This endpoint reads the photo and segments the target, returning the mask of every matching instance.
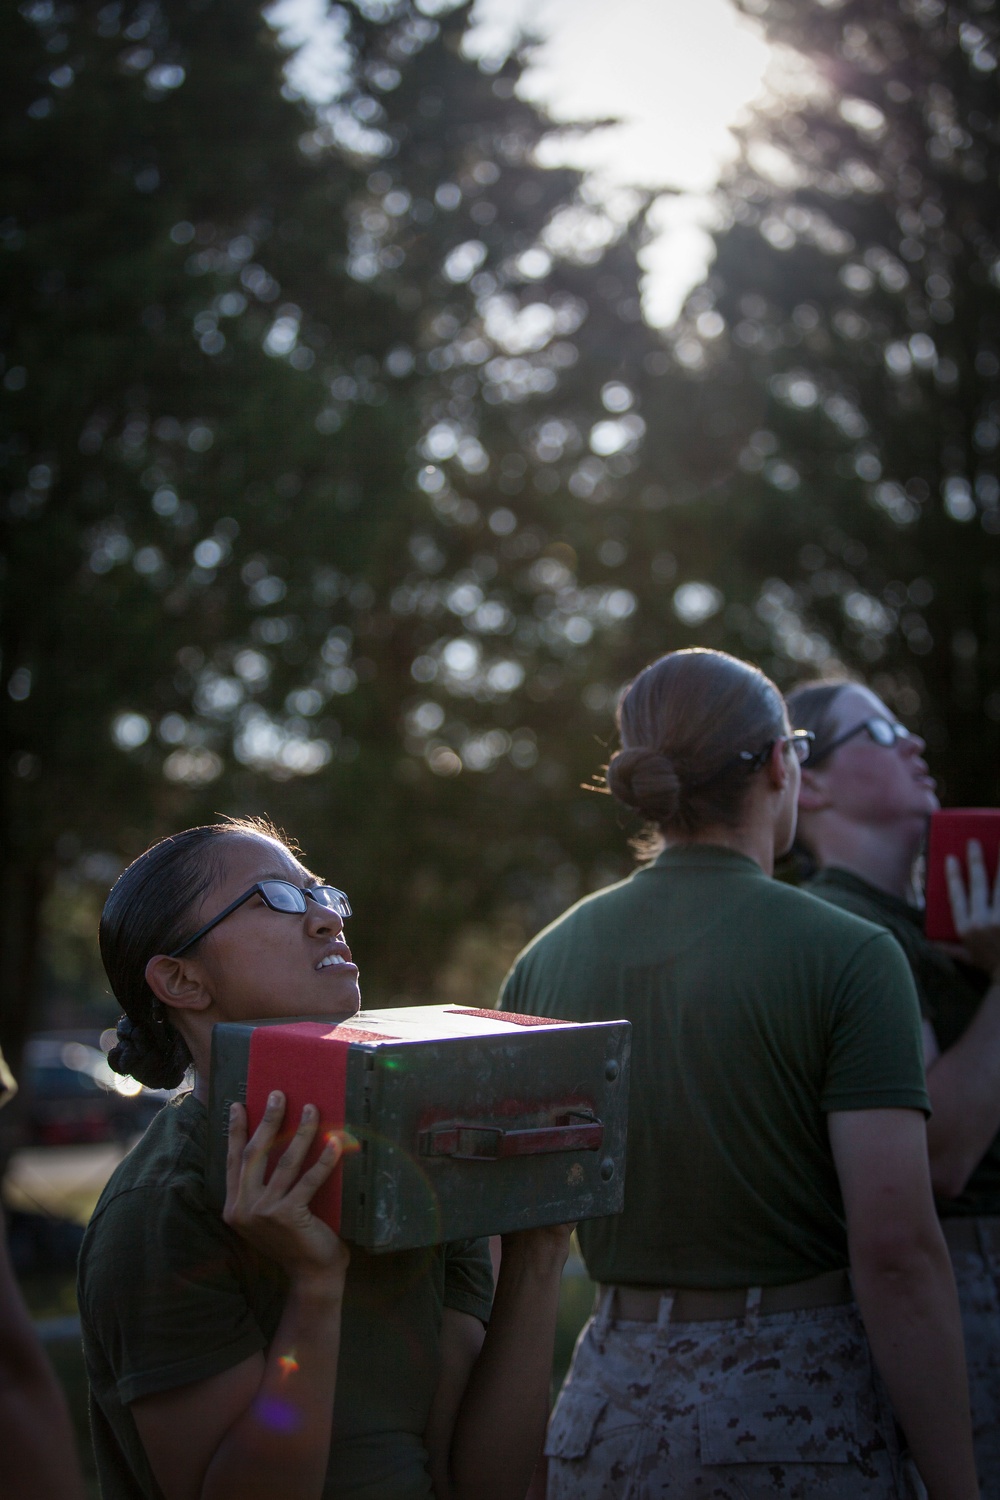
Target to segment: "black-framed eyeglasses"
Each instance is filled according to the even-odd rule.
[[[811,757],[813,767],[835,750],[864,731],[874,743],[884,748],[893,748],[899,743],[915,738],[912,732],[899,722],[887,719],[883,716],[873,716],[857,724],[822,748]]]
[[[786,736],[780,736],[769,742],[756,752],[741,751],[736,759],[750,772],[755,771],[765,764],[772,751],[775,744],[784,743],[790,747],[801,765],[810,762],[815,735],[811,731],[799,729]]]
[[[267,907],[276,912],[290,914],[305,914],[309,900],[337,913],[344,921],[352,915],[352,910],[345,892],[331,886],[319,885],[302,888],[284,880],[269,879],[257,882],[169,954],[171,958],[178,957],[247,901],[259,895]]]

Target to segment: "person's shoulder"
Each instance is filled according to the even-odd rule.
[[[203,1188],[207,1151],[207,1113],[203,1105],[190,1094],[185,1094],[169,1102],[151,1122],[114,1171],[98,1201],[93,1218],[100,1218],[118,1201],[128,1196],[151,1197],[167,1194],[200,1193]]]
[[[629,905],[634,899],[637,889],[637,878],[643,876],[646,866],[632,872],[622,879],[590,893],[579,899],[543,930],[539,937],[564,925],[585,924],[590,925],[596,913]]]
[[[154,1266],[196,1259],[229,1234],[218,1210],[209,1205],[204,1175],[206,1134],[204,1107],[190,1095],[165,1106],[114,1172],[96,1205],[84,1235],[79,1260],[80,1291],[113,1290],[125,1265],[143,1264],[151,1274]]]
[[[926,944],[919,915],[914,908],[847,871],[833,867],[816,873],[805,885],[806,891],[825,905],[865,921],[891,933],[908,951],[920,948]]]
[[[561,969],[570,962],[575,966],[599,965],[610,955],[605,942],[601,941],[601,933],[626,931],[633,917],[634,895],[634,873],[626,878],[579,899],[534,936],[514,960],[511,975],[518,974],[523,978],[542,972],[549,973],[554,965]]]
[[[776,879],[769,882],[769,898],[774,910],[784,912],[816,941],[825,941],[852,951],[886,935],[885,924],[872,915],[846,902],[834,901],[807,886],[801,887]]]
[[[863,915],[881,909],[882,904],[878,890],[850,872],[833,867],[815,871],[804,883],[802,889],[831,905]]]
[[[620,934],[628,925],[628,899],[635,877],[631,877],[581,898],[535,935],[515,958],[501,985],[498,1008],[508,1011],[549,1015],[558,1013],[553,996],[564,992],[567,982],[585,976],[591,980],[598,971],[603,972],[612,961],[607,943],[601,941],[601,934],[610,931]],[[538,996],[544,993],[546,998],[543,1006]]]
[[[590,940],[608,920],[615,921],[630,905],[634,876],[629,877],[579,899],[539,931],[518,954],[511,971],[525,972],[552,961],[558,961],[566,953],[581,953],[581,938],[585,950],[590,944]]]

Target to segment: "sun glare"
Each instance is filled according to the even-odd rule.
[[[731,0],[490,0],[477,0],[467,44],[473,55],[488,59],[503,56],[523,34],[538,40],[520,87],[524,96],[544,106],[560,126],[611,119],[619,123],[589,131],[561,131],[543,145],[542,161],[576,166],[588,173],[588,193],[601,201],[612,218],[629,211],[635,197],[626,188],[663,189],[650,217],[655,236],[643,253],[645,316],[661,326],[674,320],[686,293],[704,274],[710,259],[711,190],[736,147],[731,128],[763,90],[774,52],[764,41],[759,27],[739,13]],[[289,82],[296,91],[323,104],[336,96],[347,76],[341,12],[328,10],[323,0],[276,0],[268,15],[286,44],[297,49],[289,65]],[[447,0],[423,0],[427,14],[452,8]],[[464,280],[464,266],[456,268],[456,277]]]
[[[615,118],[621,123],[589,133],[556,137],[545,148],[544,160],[577,165],[592,175],[594,189],[610,195],[625,186],[672,190],[656,203],[651,220],[657,235],[644,254],[646,316],[660,325],[673,320],[687,291],[704,274],[710,254],[708,195],[736,147],[730,128],[762,90],[772,53],[756,26],[738,13],[732,0],[628,0],[503,0],[478,0],[471,46],[485,55],[504,51],[520,28],[541,38],[522,84],[522,93],[546,107],[559,123]]]

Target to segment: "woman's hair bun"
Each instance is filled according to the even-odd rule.
[[[662,752],[646,747],[621,749],[613,755],[607,769],[607,781],[610,791],[619,801],[638,811],[651,821],[660,822],[672,819],[676,813],[681,793],[681,782],[671,758]]]
[[[606,777],[612,793],[672,837],[690,837],[712,826],[738,827],[751,781],[741,752],[754,752],[786,731],[784,705],[776,687],[756,668],[724,653],[705,648],[689,648],[665,654],[640,672],[621,697],[616,717],[623,750],[612,758]]]
[[[156,1089],[171,1089],[182,1083],[190,1058],[185,1042],[168,1022],[163,1022],[155,1030],[153,1024],[133,1020],[123,1014],[116,1026],[117,1043],[108,1054],[107,1063],[117,1073],[135,1078],[145,1086]]]

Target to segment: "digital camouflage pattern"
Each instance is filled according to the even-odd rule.
[[[950,1249],[960,1303],[969,1377],[974,1446],[982,1500],[1000,1500],[1000,1219],[991,1218],[973,1221],[978,1232],[979,1250]]]
[[[892,1411],[874,1368],[857,1306],[850,1305],[710,1322],[669,1322],[669,1299],[664,1297],[659,1324],[611,1319],[608,1294],[580,1337],[570,1373],[551,1420],[546,1449],[549,1459],[548,1500],[756,1500],[779,1495],[784,1500],[915,1500],[924,1491],[900,1453]]]

